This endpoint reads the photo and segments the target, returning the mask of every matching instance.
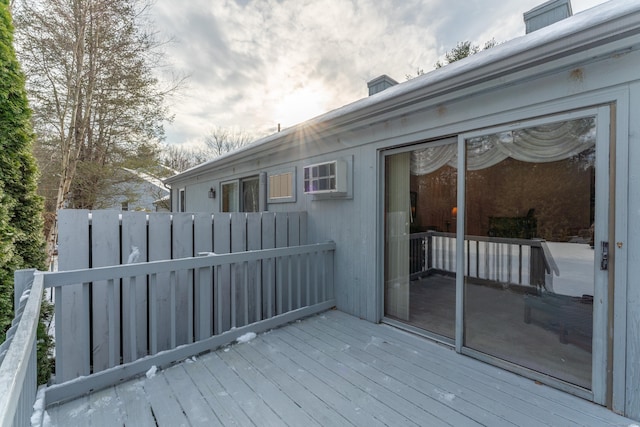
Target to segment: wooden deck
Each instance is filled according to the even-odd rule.
[[[379,326],[333,310],[260,335],[247,343],[238,344],[196,357],[158,372],[150,378],[142,377],[64,404],[48,407],[44,425],[63,426],[193,426],[197,425],[316,426],[343,425],[370,426],[542,426],[630,426],[633,422],[597,405],[458,354],[452,350],[385,325]]]

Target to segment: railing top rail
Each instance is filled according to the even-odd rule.
[[[43,291],[43,278],[36,275],[28,298],[20,319],[19,324],[0,367],[0,388],[3,394],[0,400],[0,426],[12,426],[27,372],[31,353],[35,344]]]
[[[233,263],[244,262],[323,251],[335,250],[336,246],[334,242],[329,242],[287,247],[221,254],[209,253],[205,256],[192,257],[168,260],[155,261],[133,264],[122,265],[56,272],[41,272],[35,274],[38,276],[44,276],[44,288],[97,281],[139,276],[181,270],[203,268]]]
[[[544,240],[538,239],[529,239],[511,238],[499,237],[483,236],[465,235],[465,240],[495,243],[501,243],[506,244],[539,247]],[[457,233],[432,231],[426,231],[428,232],[412,233],[410,235],[412,239],[433,236],[455,238]]]

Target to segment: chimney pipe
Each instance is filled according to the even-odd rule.
[[[372,80],[367,83],[369,91],[369,96],[373,95],[386,89],[399,83],[387,75],[382,75]]]
[[[550,0],[524,13],[523,16],[525,22],[527,34],[572,16],[572,9],[570,0]]]

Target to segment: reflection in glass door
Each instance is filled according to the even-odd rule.
[[[427,144],[413,151],[390,155],[385,158],[385,316],[395,319],[439,336],[453,340],[455,336],[456,272],[455,253],[456,249],[455,240],[457,208],[457,138]]]
[[[464,346],[483,353],[587,389],[592,387],[592,355],[594,280],[595,162],[596,120],[592,117],[552,123],[466,139],[465,217]]]

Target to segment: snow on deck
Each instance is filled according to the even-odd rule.
[[[208,354],[188,359],[182,363],[66,403],[46,408],[45,426],[106,426],[121,425],[132,426],[179,425],[302,426],[354,425],[361,426],[472,426],[479,425],[502,426],[631,426],[633,422],[597,405],[458,354],[450,349],[385,325],[376,325],[334,310],[283,327]]]

